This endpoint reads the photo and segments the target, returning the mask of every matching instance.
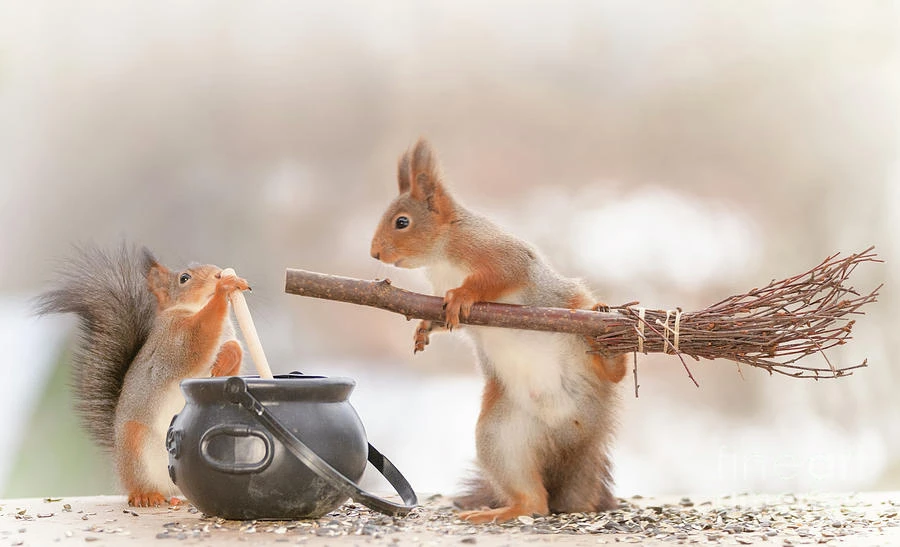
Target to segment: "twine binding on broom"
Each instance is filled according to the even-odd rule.
[[[637,351],[639,353],[645,354],[644,347],[644,341],[645,337],[644,333],[645,319],[646,308],[642,307],[638,307],[638,321],[637,326],[638,338],[637,342],[638,346]]]
[[[635,324],[630,333],[617,329],[593,337],[592,352],[608,356],[636,351],[640,353],[659,352],[677,354],[695,385],[683,356],[687,355],[695,359],[725,359],[792,377],[817,379],[843,377],[867,365],[867,359],[853,366],[835,367],[825,352],[850,340],[855,320],[850,316],[863,314],[862,306],[876,301],[881,284],[868,293],[860,292],[848,284],[849,277],[860,263],[882,262],[869,246],[865,251],[842,258],[834,254],[809,271],[725,299],[703,310],[683,313],[679,310],[649,310],[629,303],[610,310],[634,318]],[[826,366],[800,364],[798,360],[814,354],[822,355]]]
[[[670,347],[673,354],[678,354],[679,349],[680,324],[682,312],[679,308],[675,310],[666,310],[666,317],[664,323],[657,319],[656,324],[663,327],[664,337],[663,353],[669,353]],[[644,321],[645,308],[641,308],[641,313],[639,317],[640,322]],[[669,318],[674,315],[674,323],[673,327],[669,328]],[[642,352],[643,344],[640,340],[638,352]],[[672,333],[672,342],[669,341],[669,333]],[[643,329],[641,326],[641,334],[643,334]]]

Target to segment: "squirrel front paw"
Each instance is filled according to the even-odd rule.
[[[230,275],[220,276],[217,283],[216,290],[228,294],[236,290],[244,291],[251,289],[248,283],[245,279],[235,276]]]
[[[424,351],[425,347],[429,344],[429,336],[432,329],[432,325],[431,321],[423,320],[419,322],[419,323],[416,329],[414,339],[414,354],[420,351]]]
[[[448,290],[444,298],[444,305],[447,329],[452,330],[459,327],[460,318],[465,319],[469,316],[472,306],[476,301],[475,295],[469,289],[462,287]]]

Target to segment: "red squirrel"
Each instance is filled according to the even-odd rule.
[[[245,279],[221,275],[222,270],[214,265],[193,265],[181,271],[171,271],[159,263],[147,249],[138,250],[123,246],[116,254],[91,247],[79,249],[76,256],[61,267],[57,287],[42,294],[38,300],[38,313],[75,313],[79,318],[79,339],[72,358],[74,391],[77,409],[90,434],[100,446],[112,450],[119,478],[127,493],[130,506],[158,506],[165,503],[178,504],[177,489],[168,476],[165,437],[170,420],[185,404],[178,384],[184,378],[234,375],[240,371],[243,353],[228,314],[228,297],[232,292],[250,289]]]
[[[626,355],[606,358],[590,353],[587,339],[577,335],[467,326],[486,383],[476,430],[476,447],[479,475],[468,484],[468,491],[454,500],[464,519],[476,523],[511,520],[521,515],[545,515],[551,512],[585,512],[615,509],[609,453],[617,404],[616,385],[626,374]],[[415,331],[414,352],[424,349],[434,328],[458,329],[460,318],[467,317],[474,302],[487,301],[574,309],[603,308],[580,281],[558,275],[535,248],[461,205],[448,190],[431,146],[421,139],[399,159],[398,174],[399,194],[385,211],[372,240],[371,257],[402,268],[425,268],[436,295],[443,295],[446,313],[444,325],[421,320]]]

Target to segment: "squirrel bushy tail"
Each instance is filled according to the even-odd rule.
[[[128,369],[149,334],[156,313],[157,301],[147,288],[146,274],[156,258],[145,248],[138,249],[124,245],[116,252],[107,252],[91,246],[78,247],[72,258],[66,261],[60,268],[55,288],[40,295],[37,300],[38,314],[59,313],[75,313],[78,317],[79,342],[73,351],[72,384],[80,417],[91,435],[101,446],[112,447],[114,443],[113,423],[117,404]]]

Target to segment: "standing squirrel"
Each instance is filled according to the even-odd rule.
[[[468,486],[468,492],[455,499],[463,519],[473,522],[507,521],[522,515],[609,510],[618,505],[611,491],[612,482],[609,446],[613,433],[617,396],[614,385],[626,374],[626,355],[606,358],[590,353],[587,339],[579,335],[467,326],[486,382],[476,430],[476,448],[480,474]],[[443,324],[421,320],[415,332],[414,352],[424,349],[434,328],[458,328],[460,318],[467,317],[474,302],[486,301],[576,309],[603,309],[581,282],[560,276],[533,247],[462,206],[446,189],[436,158],[428,142],[420,140],[398,160],[399,195],[385,211],[371,244],[373,258],[404,268],[425,268],[435,294],[444,296],[446,316]]]
[[[228,297],[233,291],[250,289],[245,280],[234,276],[221,277],[221,269],[212,265],[193,265],[176,273],[161,265],[146,248],[139,250],[123,246],[116,254],[90,247],[84,248],[61,268],[56,288],[38,296],[38,313],[75,313],[79,318],[79,340],[73,356],[73,386],[77,408],[87,429],[98,444],[113,451],[117,471],[131,506],[157,506],[167,502],[178,505],[177,490],[169,478],[165,437],[170,420],[185,404],[178,384],[184,378],[233,375],[239,373],[243,353],[228,315]]]

